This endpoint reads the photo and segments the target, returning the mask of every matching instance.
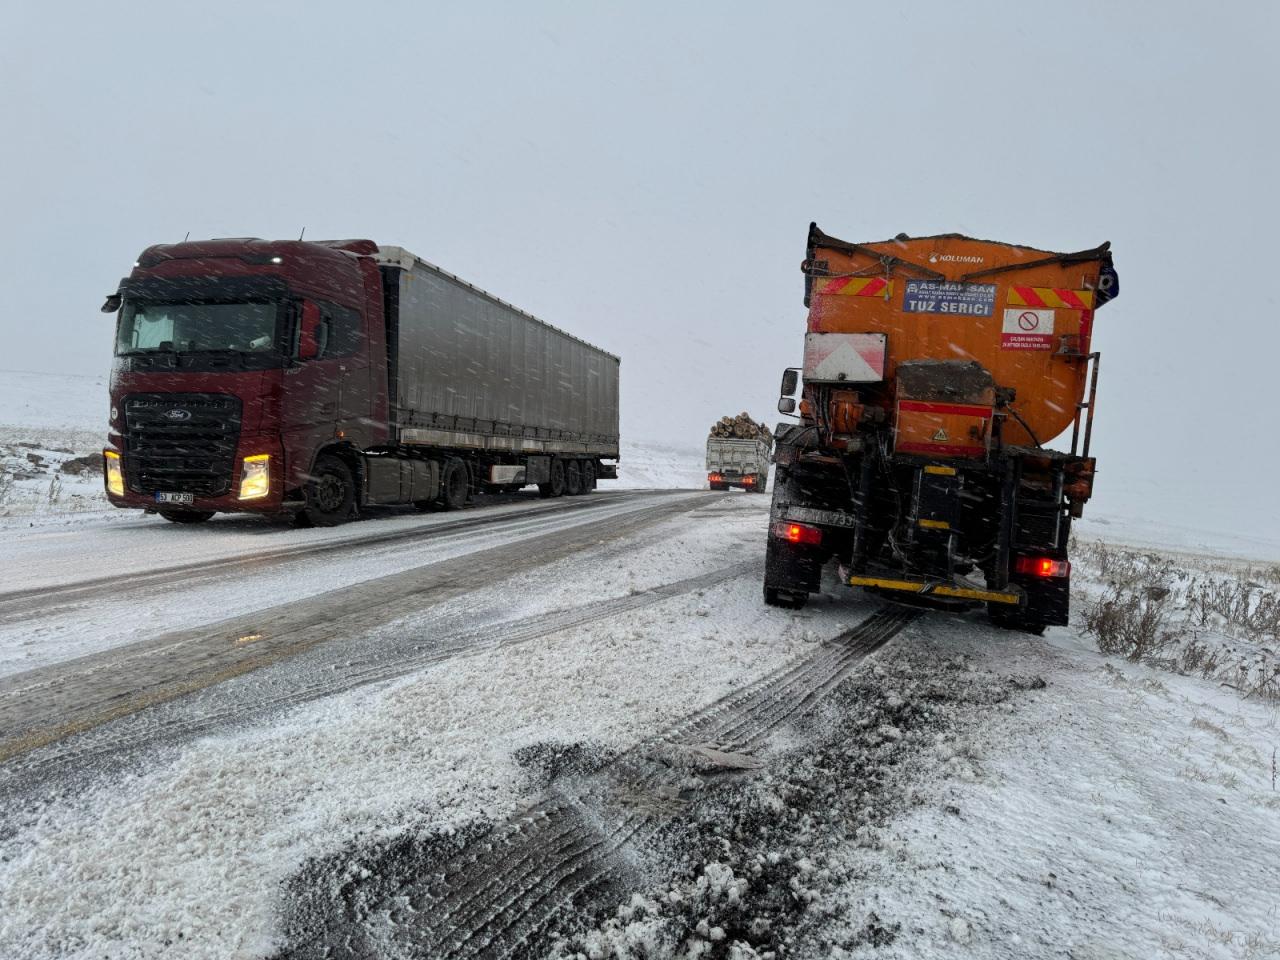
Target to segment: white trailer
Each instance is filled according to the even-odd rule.
[[[731,487],[740,487],[748,491],[765,492],[771,453],[771,441],[762,438],[746,439],[712,437],[707,440],[706,465],[710,490],[725,490]]]

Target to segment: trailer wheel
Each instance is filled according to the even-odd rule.
[[[169,522],[184,524],[192,524],[205,522],[215,515],[215,511],[203,511],[187,510],[179,511],[161,510],[158,514]]]
[[[538,484],[539,494],[543,499],[562,496],[565,492],[565,475],[564,462],[558,459],[553,459],[550,466],[550,481]]]
[[[578,461],[569,461],[565,470],[565,494],[569,496],[578,496],[583,492],[582,477],[582,473],[580,465]]]
[[[304,489],[305,507],[295,518],[298,525],[331,526],[343,523],[352,518],[355,507],[355,484],[351,468],[339,457],[326,454],[318,458]]]
[[[582,481],[582,491],[584,494],[589,493],[597,488],[597,483],[595,465],[593,461],[587,460],[581,461]]]
[[[460,459],[454,458],[446,462],[440,498],[440,505],[445,510],[456,510],[462,508],[467,501],[469,478],[466,466]]]

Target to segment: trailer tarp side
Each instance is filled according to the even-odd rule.
[[[396,315],[390,322],[396,388],[392,416],[401,441],[481,449],[585,454],[613,458],[618,454],[619,419],[618,400],[619,358],[541,321],[398,248],[383,248],[382,268],[397,267]]]

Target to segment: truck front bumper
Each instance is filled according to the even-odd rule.
[[[162,502],[157,498],[160,493],[184,493],[180,485],[176,488],[145,492],[129,487],[127,479],[131,473],[127,468],[128,452],[115,447],[107,447],[104,451],[104,458],[113,454],[118,456],[124,484],[123,493],[111,490],[110,466],[104,463],[104,491],[109,502],[115,507],[139,509],[154,512],[162,509],[279,515],[297,506],[285,501],[285,476],[282,450],[277,440],[259,438],[243,438],[234,458],[228,492],[211,497],[192,494],[192,502]],[[242,483],[246,477],[245,458],[260,458],[267,455],[267,489],[264,494],[242,499],[241,494]]]

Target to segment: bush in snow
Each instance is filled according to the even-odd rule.
[[[1085,628],[1096,637],[1099,650],[1104,653],[1123,656],[1132,661],[1153,661],[1179,639],[1180,631],[1170,623],[1171,593],[1166,587],[1153,583],[1126,588],[1114,587],[1106,594],[1090,602],[1084,612]]]
[[[1128,550],[1095,542],[1075,543],[1082,578],[1080,599],[1085,629],[1095,637],[1099,651],[1221,682],[1252,696],[1280,700],[1280,565],[1252,565],[1225,559],[1174,558],[1146,551]]]
[[[1194,618],[1203,626],[1214,625],[1214,617],[1218,618],[1223,625],[1235,628],[1247,638],[1259,641],[1268,638],[1274,641],[1280,637],[1280,595],[1253,580],[1204,578],[1197,580],[1188,594],[1189,607]]]

